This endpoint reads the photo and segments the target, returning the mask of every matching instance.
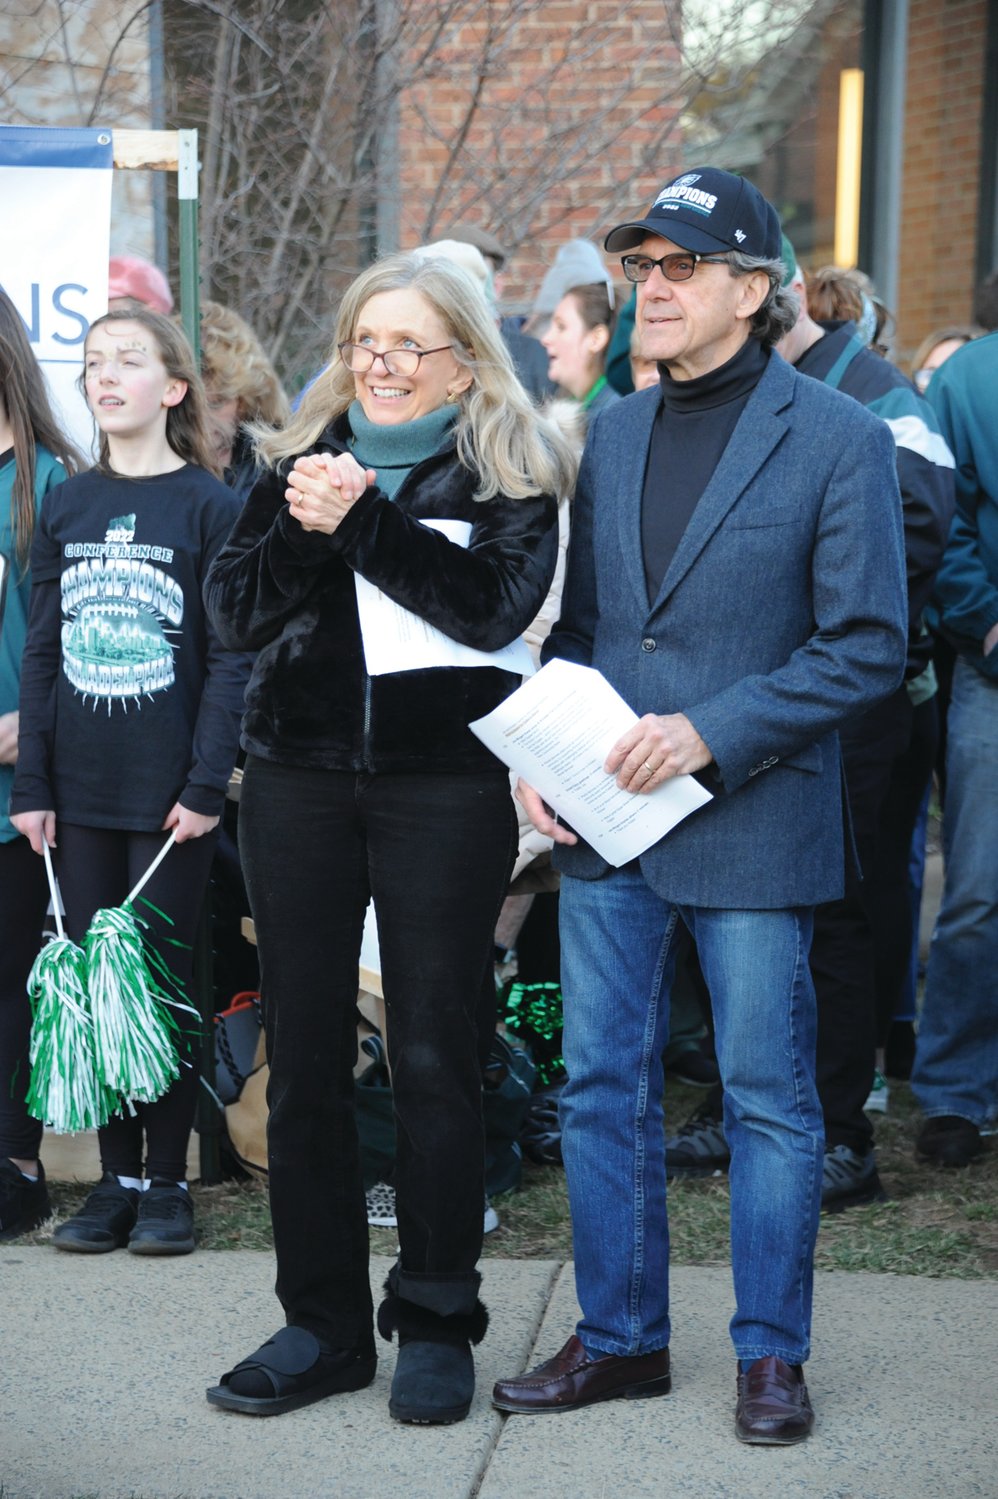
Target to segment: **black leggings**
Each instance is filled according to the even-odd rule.
[[[181,1028],[180,1077],[162,1098],[151,1104],[135,1104],[135,1116],[115,1117],[98,1132],[102,1169],[124,1176],[143,1176],[143,1133],[146,1141],[145,1174],[182,1182],[186,1175],[186,1156],[198,1096],[201,1025],[197,1017],[181,1010],[175,1012]],[[81,941],[97,909],[120,905],[162,846],[167,834],[90,828],[58,822],[56,868],[65,908],[67,933],[76,943]],[[152,943],[180,984],[187,1004],[197,1009],[193,988],[193,946],[216,842],[214,833],[173,846],[136,903],[137,914],[148,921]],[[142,899],[168,915],[173,924],[165,923]]]
[[[863,1156],[873,1144],[873,1127],[863,1108],[873,1082],[877,1029],[875,906],[887,861],[884,846],[884,809],[910,746],[914,713],[904,686],[839,730],[853,832],[862,875],[847,868],[844,898],[816,907],[810,962],[818,1002],[817,1081],[824,1117],[827,1149],[843,1145]],[[911,840],[910,826],[906,843],[892,851],[898,882],[904,869]],[[902,900],[896,918],[904,923],[903,949],[910,951],[910,907]]]
[[[34,854],[26,837],[0,844],[0,1156],[33,1161],[38,1155],[43,1129],[42,1124],[28,1115],[25,1100],[29,1074],[28,1051],[31,1023],[31,1011],[26,988],[27,978],[41,945],[44,918],[48,902],[48,887],[42,858]]]

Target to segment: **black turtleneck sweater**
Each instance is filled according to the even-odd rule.
[[[698,378],[676,382],[660,364],[662,399],[652,431],[642,497],[642,548],[649,603],[653,602],[694,511],[713,474],[750,395],[765,370],[770,356],[751,335],[735,356],[717,368]]]

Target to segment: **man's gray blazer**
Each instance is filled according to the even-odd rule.
[[[891,430],[857,402],[795,372],[775,353],[749,400],[669,566],[656,598],[649,604],[641,546],[641,512],[646,462],[660,392],[654,389],[626,398],[597,417],[590,430],[576,493],[562,615],[544,648],[544,659],[560,657],[599,668],[638,715],[685,713],[714,755],[704,782],[718,794],[641,857],[641,872],[659,895],[682,904],[741,909],[814,905],[842,894],[844,861],[838,725],[892,691],[902,681],[906,639],[906,594],[900,500]],[[573,876],[596,879],[610,867],[588,844],[555,848],[556,867]],[[667,503],[667,473],[660,484]]]

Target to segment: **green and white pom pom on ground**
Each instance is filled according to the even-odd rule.
[[[28,1112],[58,1133],[72,1133],[102,1126],[117,1103],[98,1080],[95,1060],[93,1024],[89,1009],[85,952],[66,936],[62,922],[61,905],[47,842],[42,844],[58,935],[42,948],[27,981],[33,1016],[29,1053],[31,1072],[26,1101]]]

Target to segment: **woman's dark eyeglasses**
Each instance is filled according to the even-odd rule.
[[[625,276],[630,282],[640,284],[648,280],[654,268],[658,267],[665,278],[670,281],[685,281],[692,277],[698,264],[727,264],[727,256],[711,256],[690,252],[676,252],[657,259],[642,255],[634,254],[622,257],[621,263]]]
[[[407,378],[415,375],[423,357],[454,348],[450,344],[427,350],[401,348],[379,351],[362,344],[344,342],[337,347],[343,363],[352,373],[367,373],[372,367],[377,359],[381,359],[387,373]]]

